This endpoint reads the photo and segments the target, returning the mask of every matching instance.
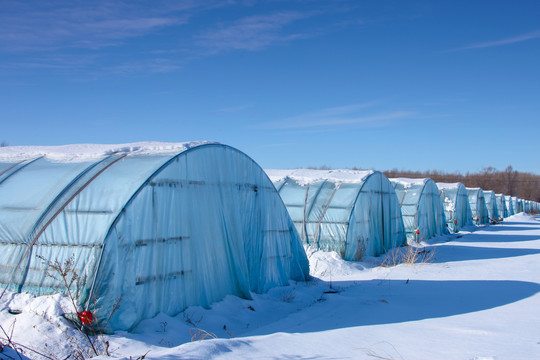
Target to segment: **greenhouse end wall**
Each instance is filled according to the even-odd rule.
[[[407,236],[410,241],[417,241],[426,240],[436,236],[445,235],[449,233],[447,228],[443,205],[439,192],[439,190],[434,181],[428,178],[420,179],[397,178],[395,179],[390,179],[393,185],[400,204]]]
[[[364,256],[378,256],[391,249],[406,243],[406,239],[400,207],[391,184],[383,173],[371,171],[357,172],[350,170],[339,170],[323,171],[303,169],[294,170],[266,170],[280,194],[291,216],[302,239],[306,245],[327,251],[335,251],[346,260],[359,260]]]

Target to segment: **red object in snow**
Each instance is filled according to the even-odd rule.
[[[420,232],[417,228],[416,233],[417,234],[421,233]]]
[[[90,311],[87,310],[80,313],[77,313],[80,319],[83,324],[89,324],[91,323],[93,319],[93,315],[91,311]]]
[[[458,222],[456,219],[454,223],[457,224]]]

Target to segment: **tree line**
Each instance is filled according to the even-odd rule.
[[[430,178],[437,182],[446,182],[450,183],[459,182],[463,183],[467,187],[479,187],[485,190],[492,190],[496,193],[500,193],[525,199],[540,202],[540,175],[526,172],[519,172],[514,170],[512,166],[508,166],[505,170],[500,171],[492,167],[487,167],[476,173],[467,172],[466,174],[456,173],[448,173],[435,170],[421,171],[414,171],[393,169],[382,172],[388,177],[391,178],[403,177],[408,178]]]

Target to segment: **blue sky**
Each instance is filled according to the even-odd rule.
[[[164,141],[215,140],[242,150],[266,168],[285,168],[317,166],[456,171],[477,171],[490,165],[502,170],[510,163],[516,170],[540,173],[539,139],[540,127],[540,1],[325,1],[307,0],[215,1],[211,0],[95,1],[0,1],[0,140],[12,145],[54,145],[74,143],[120,143],[142,141]]]

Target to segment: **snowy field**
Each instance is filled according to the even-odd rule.
[[[412,265],[403,263],[393,266],[381,266],[384,258],[368,258],[361,262],[346,262],[331,253],[317,252],[310,254],[310,266],[314,280],[307,283],[295,283],[246,300],[231,296],[207,309],[192,307],[176,317],[161,315],[140,324],[132,333],[118,332],[102,340],[109,341],[109,350],[115,359],[153,359],[457,359],[540,359],[540,218],[519,214],[505,220],[504,224],[479,228],[474,232],[439,238],[425,245],[427,261]],[[57,296],[33,298],[27,295],[6,293],[0,301],[0,323],[12,339],[57,359],[64,359],[77,342],[84,349],[84,340],[61,316],[60,304],[69,309],[68,299]],[[20,358],[6,348],[0,359]],[[27,349],[24,353],[31,358],[41,358]],[[383,265],[394,265],[391,255]],[[22,310],[21,314],[13,315],[8,310]]]

